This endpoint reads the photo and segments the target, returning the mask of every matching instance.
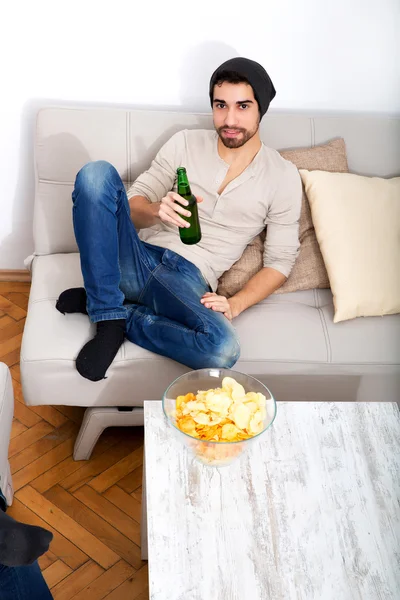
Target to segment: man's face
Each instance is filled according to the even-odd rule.
[[[235,84],[224,82],[220,85],[214,85],[213,104],[213,118],[215,128],[223,144],[228,148],[239,148],[252,138],[258,131],[260,120],[258,104],[255,99],[252,87],[246,83],[239,83]]]

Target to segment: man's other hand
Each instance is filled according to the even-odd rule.
[[[174,224],[178,227],[188,227],[191,225],[186,221],[179,215],[189,216],[192,214],[185,207],[188,205],[188,201],[178,194],[174,192],[168,192],[166,196],[162,198],[159,209],[158,215],[161,221]],[[203,197],[196,197],[197,202],[199,203],[203,201]]]
[[[212,292],[206,292],[202,297],[200,301],[205,307],[218,312],[222,312],[226,318],[230,320],[230,321],[239,314],[235,309],[233,299],[228,299],[224,296],[218,295]]]

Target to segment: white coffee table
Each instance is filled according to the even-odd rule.
[[[148,545],[150,600],[398,600],[400,596],[399,556],[400,552],[400,413],[397,405],[390,403],[279,403],[276,421],[248,454],[229,467],[219,468],[205,467],[193,459],[185,447],[172,436],[163,414],[161,402],[145,402],[145,473],[143,507],[143,550],[145,559]]]

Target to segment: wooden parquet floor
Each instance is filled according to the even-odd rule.
[[[20,348],[27,308],[30,283],[0,283],[0,361],[10,366],[15,396],[15,408],[9,455],[15,493],[13,505],[9,509],[9,514],[19,521],[42,526],[52,531],[54,535],[49,551],[39,559],[39,564],[55,600],[149,600],[147,562],[141,560],[140,544],[141,492],[144,435],[143,428],[110,428],[104,432],[97,444],[90,460],[75,462],[72,456],[74,442],[84,413],[82,407],[50,406],[27,407],[24,403],[21,389],[19,363]]]

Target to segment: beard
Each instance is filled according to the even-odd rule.
[[[259,121],[254,129],[255,130],[247,130],[243,128],[231,128],[224,126],[217,129],[217,132],[221,141],[225,147],[232,149],[240,148],[244,145],[257,133],[259,126]],[[224,137],[224,131],[227,130],[233,131],[243,134],[239,136],[234,138]]]

